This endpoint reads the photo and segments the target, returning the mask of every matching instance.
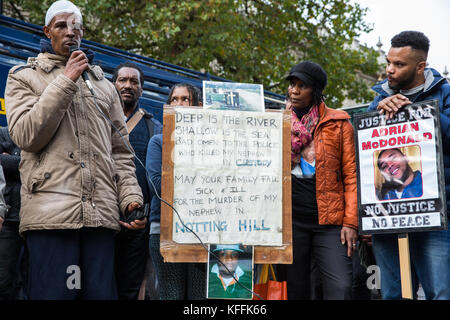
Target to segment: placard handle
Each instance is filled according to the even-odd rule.
[[[413,299],[412,279],[411,274],[411,266],[410,259],[409,242],[408,233],[402,233],[398,235],[398,246],[399,250],[400,270],[401,278],[402,298],[407,299]]]

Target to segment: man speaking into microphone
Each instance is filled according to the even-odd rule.
[[[106,79],[100,67],[91,65],[93,54],[79,50],[71,51],[70,46],[79,47],[83,36],[82,17],[80,10],[69,1],[62,0],[52,3],[46,14],[44,32],[48,40],[41,40],[41,53],[36,57],[29,59],[26,65],[13,67],[9,72],[5,95],[9,131],[13,141],[22,149],[20,169],[22,185],[21,191],[20,232],[26,239],[30,264],[28,284],[28,294],[31,299],[117,299],[117,291],[114,276],[114,234],[120,230],[119,213],[126,216],[143,205],[142,193],[136,178],[133,156],[127,147],[128,137],[120,98],[113,84]],[[86,71],[93,88],[92,94],[81,76]],[[129,224],[129,228],[142,228],[142,221],[136,220]]]

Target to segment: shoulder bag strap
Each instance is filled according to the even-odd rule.
[[[143,115],[143,113],[141,112],[137,112],[127,121],[126,126],[127,124],[128,133],[130,133],[141,119],[142,119]]]

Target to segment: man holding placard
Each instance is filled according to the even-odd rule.
[[[450,85],[435,69],[425,68],[429,45],[429,40],[423,33],[414,31],[405,31],[393,37],[391,41],[392,46],[387,55],[387,79],[372,88],[379,94],[370,105],[368,111],[380,110],[380,114],[385,114],[387,120],[392,119],[396,113],[400,112],[401,108],[412,103],[436,99],[439,103],[439,118],[442,137],[442,143],[447,209],[450,205],[450,91]],[[448,230],[416,232],[409,233],[409,247],[411,258],[411,268],[414,288],[417,289],[417,280],[421,283],[427,299],[450,299],[450,267],[449,248],[450,236]],[[381,272],[381,290],[383,299],[401,299],[402,295],[400,281],[399,254],[397,243],[397,236],[393,234],[373,234],[373,248],[377,263]],[[423,188],[428,187],[424,181]]]

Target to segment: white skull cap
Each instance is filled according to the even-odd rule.
[[[65,0],[58,0],[51,5],[47,11],[45,19],[45,26],[48,26],[54,17],[59,14],[64,13],[72,13],[78,15],[82,20],[82,16],[80,11],[78,7],[73,4],[72,2]]]

